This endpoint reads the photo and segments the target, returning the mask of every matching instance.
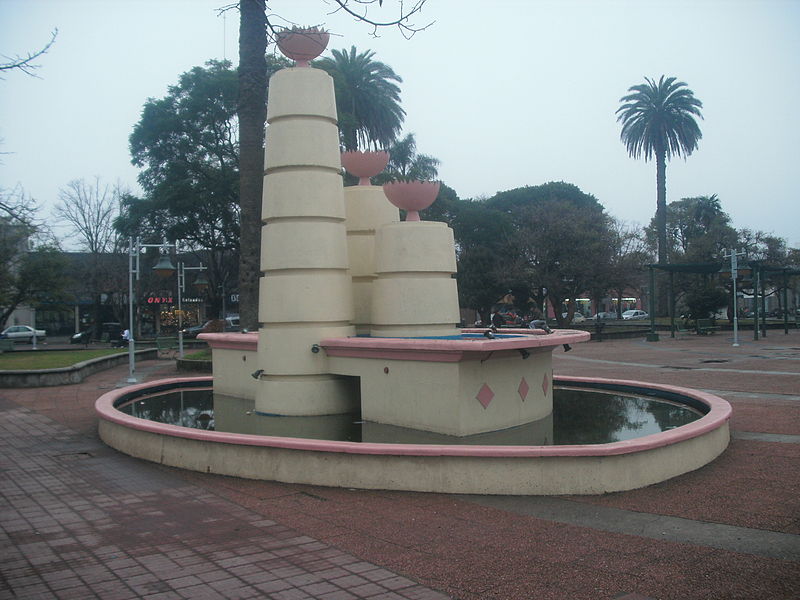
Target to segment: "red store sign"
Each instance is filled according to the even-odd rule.
[[[173,298],[170,296],[150,296],[146,298],[146,304],[173,304]]]

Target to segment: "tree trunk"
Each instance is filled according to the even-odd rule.
[[[658,260],[659,264],[668,264],[666,220],[666,159],[664,150],[656,150],[656,164],[657,170],[656,174],[657,184],[657,201],[656,220],[658,247]]]
[[[658,264],[666,264],[669,262],[668,256],[667,235],[666,180],[666,152],[660,148],[656,148],[656,159],[657,199],[656,222],[658,250]],[[660,316],[664,316],[667,312],[667,308],[671,303],[670,292],[668,287],[662,285],[656,297],[657,306],[656,313]]]
[[[265,56],[266,50],[266,27],[265,0],[240,0],[239,70],[239,106],[238,110],[240,146],[239,169],[240,239],[239,292],[239,310],[241,326],[251,330],[258,329],[258,304],[260,269],[261,215],[264,153],[263,145],[266,110],[267,69]]]

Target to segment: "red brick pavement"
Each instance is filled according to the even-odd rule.
[[[734,598],[800,598],[800,566],[798,562],[564,524],[478,505],[460,497],[434,494],[364,491],[253,481],[181,471],[131,459],[103,446],[96,437],[93,400],[124,377],[126,369],[115,369],[72,387],[0,391],[2,466],[2,575],[0,596],[24,598],[457,598],[461,599]],[[568,356],[557,351],[554,370],[562,374],[624,377],[715,389],[734,404],[734,430],[797,435],[800,422],[800,334],[770,334],[768,340],[732,349],[724,335],[646,343],[635,340],[580,344]],[[798,534],[798,444],[735,438],[724,455],[703,469],[642,490],[574,499],[584,506],[606,505],[640,512]],[[174,375],[166,365],[153,376]]]

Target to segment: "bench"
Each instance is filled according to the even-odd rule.
[[[705,335],[716,332],[719,328],[718,326],[714,325],[714,321],[710,319],[697,319],[696,324],[696,330],[698,335]]]
[[[159,357],[165,356],[166,357],[171,357],[172,351],[178,349],[178,337],[157,337],[155,341],[158,354]]]
[[[0,339],[0,353],[8,351],[14,351],[14,341],[11,339]]]

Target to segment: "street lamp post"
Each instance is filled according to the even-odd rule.
[[[734,347],[739,347],[738,332],[737,282],[738,270],[738,256],[744,256],[746,252],[738,252],[733,248],[729,254],[723,254],[723,258],[730,258],[731,264],[731,277],[733,284],[733,312],[734,334]]]
[[[157,248],[161,249],[162,254],[158,264],[152,269],[161,275],[176,270],[165,253],[168,248],[176,248],[175,244],[169,244],[165,241],[161,244],[141,244],[140,239],[131,237],[129,239],[129,318],[128,325],[129,335],[128,344],[129,372],[128,383],[136,383],[135,366],[134,311],[134,278],[138,282],[140,274],[140,266],[139,259],[141,251],[146,248]]]
[[[183,325],[182,296],[185,291],[185,271],[192,270],[201,271],[194,284],[197,288],[207,286],[208,282],[202,272],[207,268],[201,264],[197,267],[188,267],[182,262],[178,262],[178,329],[179,357],[183,358],[184,354],[183,337]]]

